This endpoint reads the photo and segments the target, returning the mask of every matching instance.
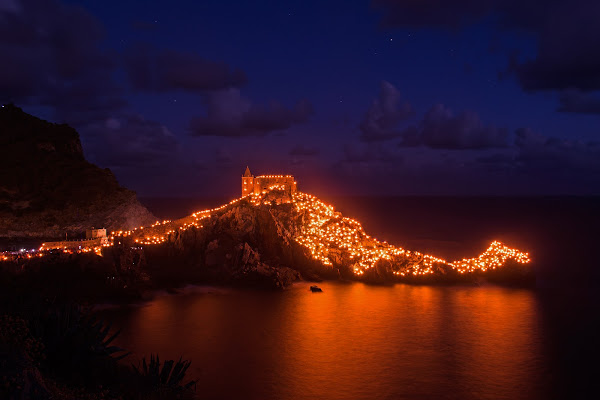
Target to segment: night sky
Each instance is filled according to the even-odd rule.
[[[300,190],[316,194],[439,195],[600,195],[600,0],[502,0],[244,1],[104,1],[0,0],[0,103],[12,102],[38,117],[72,125],[80,134],[87,159],[114,172],[120,183],[144,196],[238,196],[241,176],[247,164],[255,174],[288,173],[296,175]]]

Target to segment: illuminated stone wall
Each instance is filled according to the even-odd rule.
[[[242,177],[242,196],[245,196],[254,192],[254,177]]]
[[[107,234],[106,229],[95,229],[94,228],[86,230],[86,239],[93,239],[107,237]]]
[[[296,183],[292,175],[278,175],[276,176],[259,176],[254,179],[254,193],[259,194],[263,191],[267,190],[274,186],[283,187],[287,191],[289,190],[290,194],[296,193]]]
[[[266,175],[254,177],[250,172],[249,168],[247,168],[242,178],[242,197],[252,193],[256,194],[260,194],[261,192],[273,187],[278,187],[288,191],[290,195],[296,192],[297,186],[293,176],[289,175]]]
[[[98,237],[98,238],[86,240],[59,241],[53,242],[44,242],[40,250],[63,249],[74,250],[78,250],[86,248],[101,246],[109,243],[107,237]]]

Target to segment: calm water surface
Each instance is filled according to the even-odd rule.
[[[193,360],[189,373],[190,378],[199,378],[198,391],[202,398],[227,399],[312,399],[316,398],[339,399],[540,399],[557,397],[561,387],[560,355],[555,350],[560,337],[552,334],[552,322],[539,294],[534,291],[493,287],[435,287],[400,285],[386,287],[332,282],[320,284],[324,293],[311,293],[307,284],[299,284],[284,292],[267,292],[206,288],[196,288],[184,294],[162,296],[143,306],[106,310],[102,313],[122,329],[118,344],[135,352],[131,360],[157,352],[163,358],[184,358]]]

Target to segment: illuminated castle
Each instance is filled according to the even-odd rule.
[[[297,184],[292,175],[263,175],[254,177],[251,173],[248,167],[247,167],[242,177],[242,197],[252,193],[259,194],[263,191],[273,187],[280,187],[292,194],[296,192]]]

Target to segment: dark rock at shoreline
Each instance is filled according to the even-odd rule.
[[[318,281],[324,279],[358,280],[374,284],[387,284],[398,282],[417,284],[475,284],[482,279],[506,285],[524,286],[535,281],[531,268],[518,265],[508,269],[461,275],[449,265],[437,262],[431,267],[434,273],[421,276],[408,273],[404,276],[396,275],[395,271],[406,271],[421,257],[414,254],[379,260],[374,266],[361,275],[356,275],[353,270],[356,260],[351,258],[347,250],[333,248],[328,251],[333,265],[325,265],[312,257],[309,249],[298,243],[295,239],[309,218],[292,203],[265,201],[261,198],[257,205],[248,199],[243,199],[214,213],[209,217],[198,222],[201,226],[192,226],[185,229],[176,229],[170,234],[165,233],[166,241],[159,245],[146,246],[144,251],[151,276],[160,276],[159,281],[172,280],[180,283],[197,282],[241,286],[281,289],[300,279]],[[163,233],[151,231],[143,233],[150,235]],[[277,197],[277,192],[264,195]]]
[[[139,265],[129,263],[136,256],[134,251],[129,254],[107,252],[104,256],[98,256],[94,252],[69,254],[58,251],[40,257],[26,258],[0,263],[0,301],[6,309],[21,298],[31,297],[50,300],[60,303],[72,302],[89,304],[110,303],[125,304],[143,300],[149,291],[155,289],[149,284],[147,275],[142,271],[143,261],[138,259]],[[119,260],[126,261],[122,266],[118,265]]]
[[[306,255],[306,250],[292,239],[292,233],[287,230],[281,222],[291,214],[291,205],[282,205],[277,208],[257,207],[244,200],[238,204],[212,216],[206,221],[201,229],[193,227],[186,230],[178,230],[170,235],[167,242],[161,245],[145,247],[145,252],[149,269],[163,269],[168,265],[172,275],[190,276],[195,280],[219,284],[276,289],[282,289],[301,279],[306,274],[309,278],[323,267]]]
[[[275,288],[285,288],[298,279],[318,281],[323,279],[356,280],[374,284],[388,284],[396,282],[415,284],[480,284],[484,281],[511,286],[535,286],[535,275],[531,266],[510,262],[504,267],[493,270],[462,274],[447,263],[435,262],[430,265],[431,273],[424,275],[412,274],[413,266],[422,260],[421,253],[409,252],[388,258],[382,258],[361,274],[355,274],[354,269],[357,261],[347,249],[333,247],[328,249],[328,255],[331,265],[325,265],[313,257],[309,249],[295,241],[312,216],[301,210],[275,190],[264,194],[257,200],[243,199],[211,214],[208,218],[198,221],[199,227],[193,226],[183,229],[175,229],[170,234],[157,232],[144,234],[165,235],[166,241],[162,244],[145,248],[149,268],[168,268],[171,274],[190,277],[197,281],[220,284]],[[367,236],[363,240],[364,245],[376,248],[382,244]]]
[[[28,237],[61,238],[67,232],[73,236],[80,235],[91,227],[103,227],[109,230],[126,229],[155,222],[156,218],[138,202],[135,193],[119,185],[113,173],[108,169],[102,169],[86,161],[84,157],[78,133],[66,124],[53,124],[30,115],[13,105],[4,105],[0,110],[0,237]]]

